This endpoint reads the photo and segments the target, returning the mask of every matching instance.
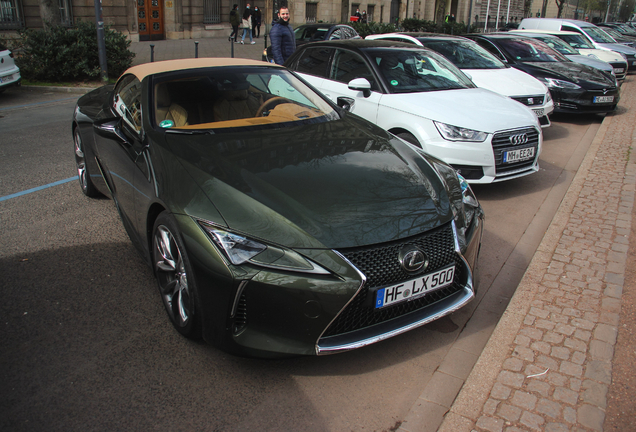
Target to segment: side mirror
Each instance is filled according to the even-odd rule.
[[[346,111],[347,111],[351,112],[354,106],[355,102],[356,101],[352,98],[346,97],[338,97],[337,100],[337,105]]]
[[[132,145],[121,130],[121,126],[122,118],[112,118],[110,119],[104,120],[96,122],[93,125],[96,134],[106,138],[114,140],[127,145]]]
[[[368,80],[364,78],[357,78],[352,80],[348,84],[348,89],[356,91],[362,91],[365,98],[369,97],[371,93],[371,86]]]

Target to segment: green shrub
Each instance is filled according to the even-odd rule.
[[[395,32],[399,31],[412,32],[422,32],[441,33],[457,35],[466,33],[467,28],[465,24],[456,22],[450,23],[443,22],[439,23],[432,21],[416,19],[417,18],[407,18],[397,24],[389,23],[379,23],[373,22],[365,24],[357,22],[348,23],[361,35],[362,39],[371,34],[378,34]]]
[[[22,40],[22,45],[16,58],[16,62],[20,68],[22,76],[27,79],[55,82],[62,81],[79,81],[100,79],[101,73],[98,54],[96,24],[89,21],[81,21],[73,28],[58,26],[45,30],[36,30],[30,29],[20,32]],[[129,49],[130,43],[125,36],[118,32],[106,27],[104,31],[106,49],[108,76],[117,77],[131,66],[134,55]]]
[[[371,34],[378,34],[389,33],[399,31],[396,25],[392,23],[379,23],[375,22],[367,23],[351,22],[350,25],[357,31],[359,35],[363,38]]]

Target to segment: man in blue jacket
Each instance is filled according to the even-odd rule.
[[[270,38],[272,46],[272,53],[276,64],[282,65],[287,59],[295,51],[296,47],[295,37],[293,28],[289,23],[290,16],[288,7],[281,7],[278,13],[278,21],[273,26],[270,32]]]

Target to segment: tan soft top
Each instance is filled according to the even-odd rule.
[[[141,82],[146,76],[166,72],[200,68],[226,66],[277,66],[273,64],[261,61],[238,58],[193,58],[187,59],[171,60],[147,63],[131,67],[124,74],[130,73],[135,75]]]

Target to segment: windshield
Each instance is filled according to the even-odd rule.
[[[596,49],[581,35],[574,34],[570,35],[558,35],[558,37],[564,41],[572,47],[576,49]]]
[[[394,47],[389,49],[368,49],[367,53],[370,59],[376,64],[391,93],[408,93],[471,88],[475,86],[465,75],[450,62],[440,55],[430,51],[399,49]]]
[[[614,39],[605,32],[597,27],[583,27],[582,29],[588,37],[589,36],[594,42],[601,43],[617,43]]]
[[[560,39],[556,37],[546,36],[531,36],[534,38],[541,41],[551,48],[560,53],[564,55],[579,55],[579,52],[565,42]]]
[[[509,55],[518,61],[523,62],[556,62],[569,61],[568,59],[540,41],[531,39],[509,39],[498,39],[503,49],[507,51]]]
[[[421,37],[419,40],[424,46],[433,50],[441,54],[453,63],[453,64],[461,69],[505,69],[506,65],[498,59],[476,43],[468,41],[454,40],[429,40]]]
[[[153,105],[155,122],[159,128],[184,130],[201,129],[216,129],[277,124],[302,121],[327,121],[339,118],[336,112],[329,103],[286,70],[278,68],[246,67],[220,67],[189,70],[179,73],[170,73],[154,79]]]

